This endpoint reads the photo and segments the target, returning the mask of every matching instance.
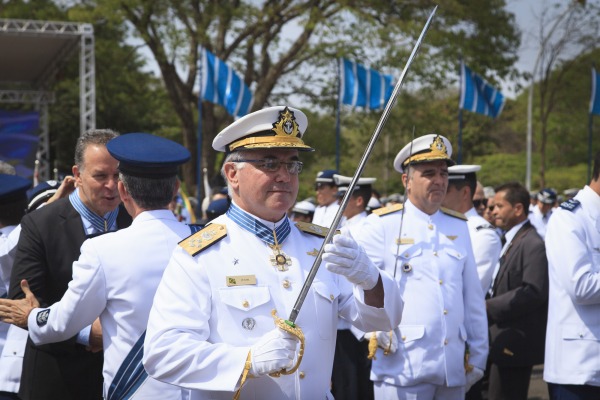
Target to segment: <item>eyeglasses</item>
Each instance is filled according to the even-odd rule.
[[[281,165],[284,165],[288,173],[293,175],[297,175],[302,171],[303,167],[303,162],[297,160],[289,161],[284,161],[276,159],[247,159],[245,160],[241,160],[231,161],[234,162],[239,163],[243,162],[254,163],[256,167],[267,172],[276,172],[280,169]]]
[[[482,205],[487,206],[488,199],[485,198],[481,199],[473,200],[474,207],[477,208],[478,208]]]

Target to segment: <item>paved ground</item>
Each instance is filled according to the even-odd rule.
[[[546,383],[543,379],[543,364],[538,366],[534,367],[530,384],[528,400],[549,400],[549,397]]]

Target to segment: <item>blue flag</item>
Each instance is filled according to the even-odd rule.
[[[464,63],[461,63],[461,83],[459,108],[485,115],[495,118],[501,113],[505,100],[501,92],[495,88],[478,75],[470,70]]]
[[[392,84],[392,76],[383,74],[377,71],[341,57],[340,62],[340,75],[341,89],[340,96],[342,103],[356,107],[356,106],[374,110],[382,109],[390,98],[394,88]]]
[[[600,74],[592,67],[592,87],[590,105],[590,109],[589,113],[593,115],[600,115],[600,92],[598,89],[598,84],[600,80]]]
[[[202,56],[200,91],[202,99],[221,105],[226,108],[227,112],[234,117],[244,116],[249,112],[253,102],[253,94],[240,77],[233,69],[206,49],[202,49]]]

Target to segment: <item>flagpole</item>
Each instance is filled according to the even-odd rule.
[[[462,66],[463,60],[462,62],[462,56],[459,60],[459,101],[458,124],[458,153],[457,162],[459,165],[462,164],[462,116],[461,97],[463,81]]]
[[[590,111],[589,115],[588,132],[588,167],[587,182],[591,181],[592,160],[593,154],[592,148],[593,126],[593,115]]]
[[[336,119],[336,159],[335,168],[339,174],[340,168],[340,141],[341,131],[340,120],[341,98],[341,71],[340,64],[342,59],[338,58],[337,67],[337,72],[338,94],[337,98]]]
[[[196,168],[197,172],[196,187],[196,195],[197,203],[195,212],[197,217],[202,218],[202,185],[202,170],[201,166],[203,141],[202,122],[202,75],[203,53],[203,49],[200,45],[199,50],[199,57],[200,61],[198,64],[199,92],[198,97],[198,108],[197,149],[197,159]]]

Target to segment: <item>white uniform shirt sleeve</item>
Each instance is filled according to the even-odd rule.
[[[485,294],[491,286],[494,270],[499,260],[502,247],[500,238],[495,230],[487,228],[480,228],[480,230],[472,234],[471,240],[473,245],[473,251],[477,266],[477,271],[483,293]]]
[[[211,288],[207,275],[201,271],[202,267],[178,246],[175,250],[156,293],[150,314],[144,346],[144,366],[149,375],[160,381],[187,388],[202,390],[235,391],[242,373],[250,348],[243,346],[237,347],[232,344],[222,343],[211,343],[207,341],[211,331],[209,321],[211,314]]]
[[[43,344],[63,341],[72,337],[95,320],[106,307],[106,292],[105,277],[93,244],[94,239],[86,241],[82,246],[80,258],[73,265],[73,279],[69,283],[68,288],[60,301],[54,304],[47,309],[34,309],[30,314],[28,320],[29,334],[35,344]],[[45,312],[44,310],[49,310],[46,323],[38,321],[38,314]]]
[[[589,251],[587,244],[590,240],[582,223],[573,211],[560,211],[555,213],[550,221],[545,241],[550,273],[555,276],[551,281],[562,286],[575,304],[588,305],[600,303],[600,252],[595,248],[596,255]],[[600,231],[600,227],[593,227],[596,229]]]

